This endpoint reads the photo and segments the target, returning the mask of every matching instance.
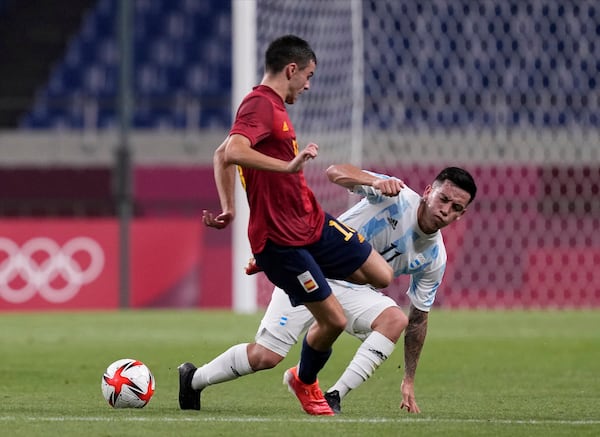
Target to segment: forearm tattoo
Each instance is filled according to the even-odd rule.
[[[409,323],[406,329],[404,340],[404,342],[405,377],[409,379],[414,380],[415,375],[418,362],[425,340],[427,332],[428,313],[417,309],[411,305],[409,313]]]

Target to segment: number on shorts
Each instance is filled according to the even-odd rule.
[[[344,224],[334,220],[329,220],[329,226],[335,227],[336,229],[344,235],[344,240],[349,241],[352,237],[352,236],[356,234],[360,242],[364,242],[365,238],[359,233],[354,229]]]

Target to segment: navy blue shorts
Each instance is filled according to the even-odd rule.
[[[278,245],[269,240],[260,254],[254,254],[257,265],[261,268],[272,283],[281,288],[287,293],[293,306],[297,306],[306,302],[322,301],[331,294],[331,290],[325,278],[345,280],[366,261],[371,251],[371,245],[356,231],[340,222],[327,213],[322,234],[319,241],[310,245],[297,247]]]

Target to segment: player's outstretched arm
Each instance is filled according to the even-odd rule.
[[[314,143],[309,143],[304,149],[299,152],[293,160],[288,163],[288,173],[294,173],[298,172],[302,170],[306,162],[317,157],[318,151],[319,146]]]
[[[405,368],[404,377],[401,386],[402,401],[400,407],[401,409],[405,408],[410,413],[420,413],[420,409],[417,404],[414,392],[414,383],[417,365],[425,340],[427,332],[428,317],[428,313],[420,310],[411,305],[409,312],[409,322],[405,332],[404,343],[404,350]]]
[[[207,211],[203,211],[203,222],[206,226],[221,229],[229,225],[235,216],[235,165],[227,164],[225,152],[228,139],[227,137],[216,150],[213,157],[214,177],[220,201],[222,212],[216,216],[211,212]]]
[[[381,178],[360,169],[351,164],[338,164],[329,166],[326,172],[330,181],[351,190],[358,185],[370,186],[378,190],[385,196],[396,196],[401,190],[405,186],[402,180],[395,178]]]
[[[226,165],[238,165],[243,167],[261,170],[288,173],[296,173],[302,169],[306,161],[317,156],[318,146],[313,143],[310,144],[296,155],[293,160],[287,161],[269,156],[258,151],[253,148],[249,139],[239,134],[235,134],[230,137],[225,146],[224,157]]]

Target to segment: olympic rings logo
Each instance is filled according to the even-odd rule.
[[[0,297],[8,302],[17,304],[25,302],[33,297],[37,292],[46,300],[53,303],[59,303],[66,302],[77,294],[83,285],[90,283],[96,279],[103,270],[105,258],[102,247],[93,239],[86,237],[76,237],[66,242],[62,247],[50,238],[41,237],[30,239],[20,247],[12,240],[0,237]],[[88,258],[89,262],[81,263],[82,256]]]

